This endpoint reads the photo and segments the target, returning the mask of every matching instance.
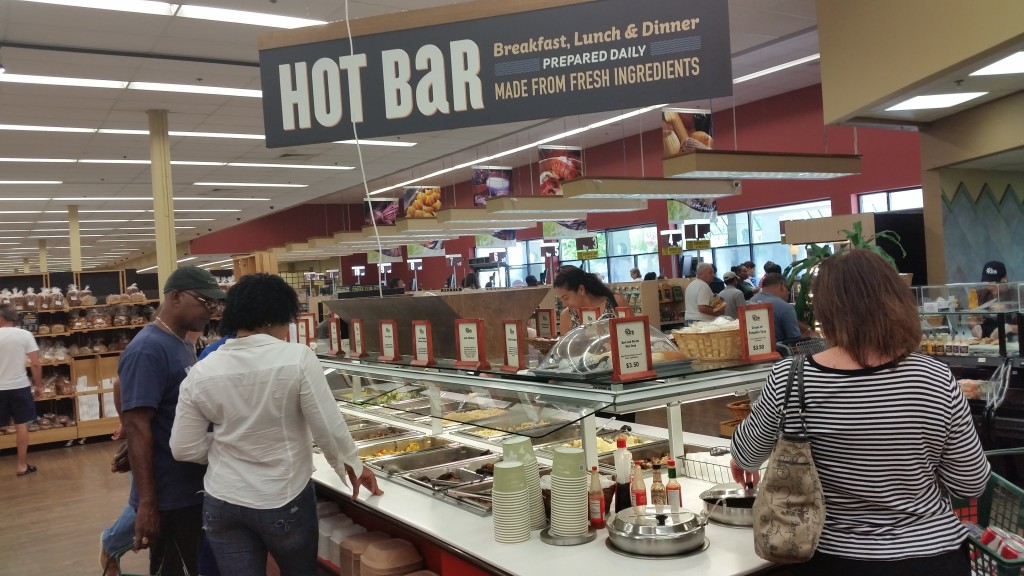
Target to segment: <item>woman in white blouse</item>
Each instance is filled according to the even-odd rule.
[[[182,384],[170,444],[176,460],[210,464],[205,476],[204,527],[219,566],[226,574],[265,575],[267,552],[273,555],[285,576],[315,575],[318,526],[313,481],[312,444],[314,440],[338,475],[351,481],[354,499],[363,485],[374,495],[381,495],[372,472],[361,465],[356,449],[314,353],[304,345],[286,342],[289,326],[300,310],[295,291],[278,276],[258,274],[243,277],[228,293],[221,329],[238,335],[193,367]]]

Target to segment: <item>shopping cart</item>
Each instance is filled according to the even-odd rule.
[[[1024,536],[1024,491],[997,474],[992,474],[985,491],[980,497],[969,499],[951,498],[954,511],[962,521],[974,523],[983,528],[991,526],[1000,528],[1010,533]],[[1024,576],[1024,558],[1013,560],[1005,558],[981,542],[972,534],[969,540],[970,554],[973,567],[973,574],[989,576]],[[1024,448],[987,451],[986,456],[1004,456],[1024,454]]]
[[[798,353],[802,353],[807,355],[811,355],[828,349],[830,346],[824,339],[815,337],[804,337],[796,339],[782,342],[776,344],[777,351],[784,356],[793,356]]]

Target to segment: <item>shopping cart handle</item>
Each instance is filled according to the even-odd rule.
[[[1001,449],[985,451],[985,456],[1000,456],[1011,455],[1024,454],[1024,447]]]

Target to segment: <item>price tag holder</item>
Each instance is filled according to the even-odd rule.
[[[740,327],[741,349],[742,359],[749,361],[757,361],[776,358],[780,357],[775,347],[774,317],[772,304],[768,303],[746,305],[738,307],[738,312]]]
[[[538,337],[552,339],[556,337],[555,311],[553,309],[539,308],[535,311],[537,331]]]
[[[636,316],[628,318],[614,318],[609,321],[611,333],[612,355],[612,382],[626,382],[643,379],[653,378],[657,375],[652,369],[652,358],[650,340],[649,318],[645,316]]]
[[[287,342],[292,343],[300,343],[299,334],[299,324],[292,322],[294,323],[289,323],[289,328]]]
[[[633,311],[631,307],[616,307],[615,310],[616,317],[621,318],[628,318],[634,316]]]
[[[336,314],[331,314],[329,318],[329,330],[330,348],[327,354],[333,356],[344,356],[341,344],[341,332],[340,319]]]
[[[368,356],[365,345],[363,320],[359,319],[354,319],[350,321],[350,339],[351,357],[355,358],[359,358]]]
[[[414,352],[411,364],[417,366],[430,366],[436,363],[434,356],[432,334],[432,328],[429,321],[421,320],[412,321],[413,333],[413,348]]]
[[[316,329],[317,325],[316,316],[314,313],[303,313],[298,316],[300,342],[308,346],[312,343],[316,341]]]
[[[518,320],[505,320],[502,324],[504,343],[504,363],[501,368],[502,371],[509,372],[517,372],[526,367],[525,356],[524,352],[525,348],[525,332],[522,321]]]
[[[579,311],[581,324],[590,324],[598,321],[601,316],[601,309],[597,307],[581,307]]]
[[[390,362],[402,360],[398,350],[397,335],[398,329],[396,320],[379,320],[380,354],[377,360]]]
[[[457,354],[456,368],[476,370],[491,368],[487,361],[483,319],[457,319],[455,327],[456,332]]]

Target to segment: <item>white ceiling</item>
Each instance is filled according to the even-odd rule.
[[[259,89],[257,37],[270,29],[257,26],[59,6],[16,0],[0,0],[0,60],[9,73],[129,81],[143,81]],[[19,268],[22,257],[35,261],[38,237],[66,235],[66,205],[79,204],[83,229],[103,229],[82,238],[83,257],[113,259],[111,248],[138,249],[132,256],[155,250],[142,228],[152,228],[151,200],[123,200],[152,197],[148,164],[0,162],[0,180],[62,180],[62,185],[0,185],[0,211],[44,211],[38,214],[0,214],[0,273]],[[168,109],[170,130],[262,135],[263,123],[260,99],[118,89],[41,86],[0,82],[0,124],[147,130],[147,109]],[[179,241],[184,241],[302,203],[317,202],[360,202],[363,188],[360,170],[265,168],[174,165],[172,173]],[[362,146],[366,177],[370,191],[623,113],[617,110],[602,114],[411,135],[391,139],[415,142],[413,147]],[[814,0],[729,0],[734,78],[818,52]],[[233,162],[331,166],[358,166],[355,145],[327,144],[267,150],[262,140],[183,137],[170,137],[172,161]],[[0,158],[139,159],[150,157],[147,135],[0,131]],[[735,85],[734,97],[676,104],[724,109],[821,82],[816,62]],[[343,20],[345,3],[334,0],[306,0],[299,2],[236,0],[190,0],[190,4],[254,11],[321,20]],[[577,136],[564,144],[590,146],[655,128],[661,121],[656,111]],[[349,7],[353,19],[453,3],[445,0],[352,0]],[[305,188],[249,188],[194,186],[196,182],[264,182],[306,184]],[[50,259],[67,257],[67,238],[46,238]],[[111,201],[9,200],[15,198],[114,197]],[[534,161],[530,151],[500,160],[502,164],[519,165]],[[189,197],[267,198],[263,201],[180,200]],[[469,175],[455,171],[441,178],[443,185],[465,180]],[[190,265],[227,258],[221,254],[202,256]],[[68,268],[58,261],[50,269]]]

